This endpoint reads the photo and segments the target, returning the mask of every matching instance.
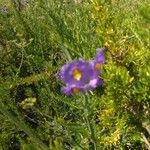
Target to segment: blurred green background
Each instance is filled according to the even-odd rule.
[[[89,93],[90,105],[91,110],[88,114],[89,120],[94,123],[94,128],[97,146],[97,150],[143,150],[150,149],[150,44],[150,0],[56,0],[1,0],[0,3],[0,150],[44,150],[48,149],[53,150],[93,150],[91,133],[85,118],[84,103],[84,95],[81,94],[67,97],[59,91],[63,84],[55,78],[58,71],[64,63],[83,57],[84,59],[89,60],[95,56],[97,48],[103,47],[106,57],[106,63],[103,68],[101,78],[104,78],[104,85]],[[8,10],[4,11],[5,7]]]

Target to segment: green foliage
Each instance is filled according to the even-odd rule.
[[[150,9],[148,0],[127,0],[106,0],[90,0],[86,1],[72,0],[41,0],[37,1],[33,0],[27,4],[24,0],[3,0],[0,6],[1,9],[5,4],[8,8],[8,13],[0,13],[0,36],[0,119],[0,149],[43,150],[41,149],[59,150],[70,149],[74,150],[91,149],[115,149],[119,150],[132,149],[136,150],[150,148],[149,140],[150,135],[149,131],[150,121],[150,61],[150,54],[149,50],[150,46],[149,31],[149,15]],[[106,63],[103,68],[101,76],[104,80],[104,85],[86,95],[81,94],[68,97],[64,95],[60,92],[61,84],[56,77],[57,72],[64,63],[82,57],[88,60],[93,58],[98,47],[103,47],[106,55]]]

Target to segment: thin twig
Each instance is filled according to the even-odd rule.
[[[141,135],[145,143],[147,148],[149,149],[147,150],[150,150],[150,144],[147,139],[143,133],[141,133]]]

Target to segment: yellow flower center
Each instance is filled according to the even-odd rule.
[[[77,88],[73,88],[73,93],[75,94],[77,94],[81,91]]]
[[[97,70],[101,70],[102,68],[102,64],[97,63],[95,66],[96,71]]]
[[[80,70],[78,69],[74,69],[72,73],[73,78],[78,81],[81,79],[82,75]]]

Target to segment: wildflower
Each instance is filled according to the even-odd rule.
[[[64,65],[61,69],[58,75],[59,79],[63,81],[66,85],[64,88],[63,86],[61,90],[64,94],[69,95],[71,95],[73,93],[85,92],[89,90],[91,90],[95,88],[99,85],[101,85],[103,81],[98,78],[99,74],[97,74],[97,73],[93,67],[93,64],[84,60],[80,58],[79,60],[76,60],[70,63]]]
[[[90,62],[93,66],[93,67],[97,73],[98,74],[100,74],[100,70],[101,70],[103,65],[105,62],[105,55],[102,49],[100,47],[97,51],[97,53],[93,60]]]

